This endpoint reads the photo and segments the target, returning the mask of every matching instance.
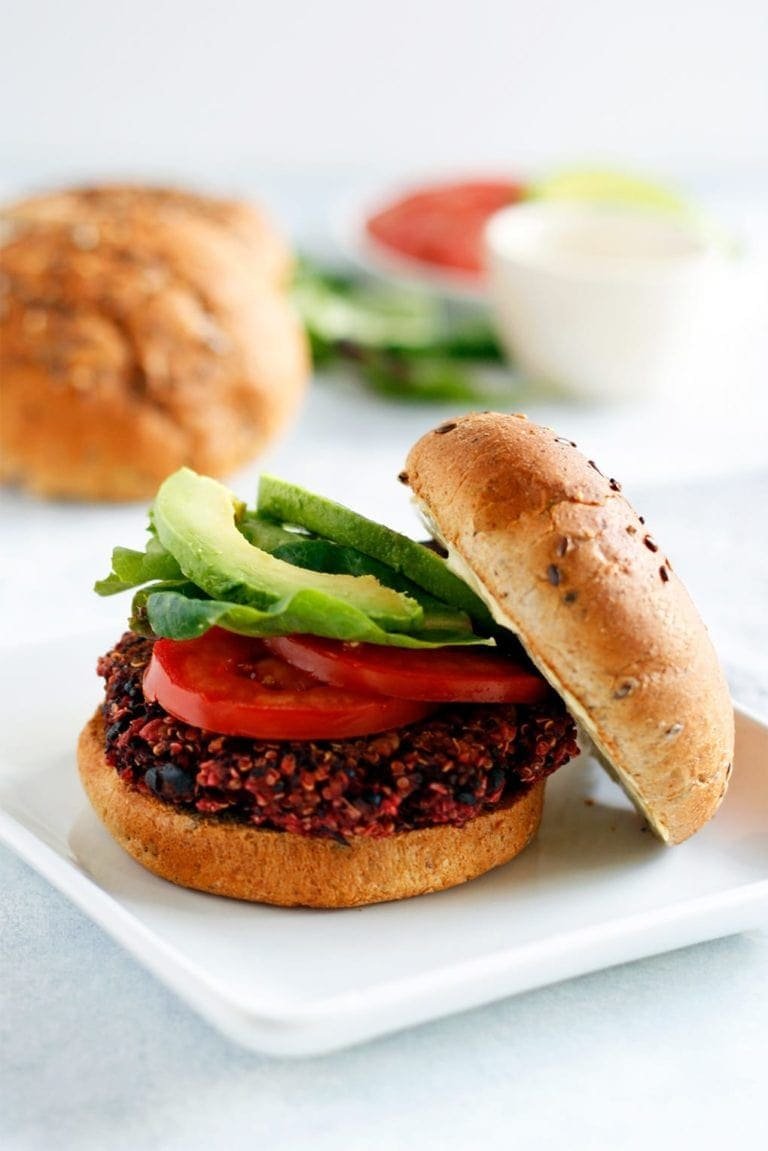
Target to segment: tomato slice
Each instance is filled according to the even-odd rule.
[[[358,691],[377,692],[402,699],[441,702],[507,703],[534,703],[544,700],[550,692],[549,685],[536,671],[494,649],[458,647],[406,651],[378,645],[348,643],[304,635],[272,637],[265,641],[268,647],[298,668],[340,688]]]
[[[144,695],[150,701],[157,701],[167,712],[186,723],[218,733],[261,739],[334,739],[374,733],[418,721],[433,711],[429,704],[343,690],[318,682],[317,678],[284,661],[262,641],[213,628],[200,638],[183,641],[157,639],[144,680]]]
[[[480,273],[483,267],[482,242],[484,227],[491,215],[503,207],[520,200],[524,193],[523,185],[509,181],[478,180],[427,186],[407,193],[368,218],[366,225],[368,233],[380,243],[401,254],[424,263],[468,273]]]

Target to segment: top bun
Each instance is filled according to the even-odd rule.
[[[309,373],[305,335],[283,292],[291,270],[290,250],[258,208],[172,189],[112,185],[63,191],[12,204],[0,216],[3,276],[0,288],[0,343],[3,383],[0,392],[0,476],[44,495],[97,499],[144,499],[152,496],[165,475],[183,465],[221,476],[251,459],[277,434],[297,408]]]
[[[479,592],[500,624],[514,632],[595,745],[597,752],[662,840],[676,844],[694,833],[713,815],[725,793],[733,756],[734,720],[728,688],[705,627],[669,561],[614,479],[607,478],[567,440],[519,415],[472,414],[444,424],[422,437],[410,452],[402,479],[410,485],[427,524],[448,550],[450,566]]]

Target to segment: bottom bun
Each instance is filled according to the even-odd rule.
[[[380,839],[360,837],[345,845],[329,840],[258,828],[224,818],[185,811],[128,787],[105,759],[103,719],[100,710],[83,729],[77,746],[80,775],[90,801],[109,832],[126,851],[151,872],[178,885],[223,896],[276,905],[333,908],[358,906],[406,898],[459,885],[509,861],[523,850],[537,832],[541,818],[545,785],[543,780],[498,809],[475,818],[461,828],[447,826],[405,831]]]

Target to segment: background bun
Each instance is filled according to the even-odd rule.
[[[181,886],[245,900],[288,906],[342,908],[401,899],[444,889],[468,881],[514,858],[536,834],[541,819],[545,782],[540,781],[511,803],[470,820],[464,827],[433,827],[402,832],[383,838],[356,837],[347,845],[180,810],[172,805],[138,791],[124,783],[104,756],[104,724],[100,710],[81,732],[78,748],[79,773],[90,802],[110,833],[125,850],[150,871]]]
[[[284,293],[292,264],[287,246],[256,207],[169,189],[107,186],[67,191],[13,204],[2,213],[2,274],[0,304],[0,459],[1,478],[49,496],[117,500],[149,498],[166,475],[184,464],[206,473],[223,475],[250,460],[281,430],[299,406],[310,370],[305,335]]]
[[[660,545],[622,494],[617,480],[606,477],[567,440],[521,416],[488,413],[465,416],[437,428],[420,439],[408,455],[406,477],[428,523],[449,550],[451,566],[479,591],[500,623],[514,631],[594,743],[604,761],[662,839],[675,844],[692,834],[713,815],[725,793],[733,755],[734,725],[729,692],[704,625]]]

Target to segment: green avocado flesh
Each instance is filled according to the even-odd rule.
[[[236,521],[242,518],[245,509],[222,484],[184,468],[172,475],[159,489],[152,511],[152,520],[159,541],[176,560],[185,576],[213,598],[265,608],[284,597],[307,591],[326,594],[363,612],[386,630],[411,630],[422,622],[423,612],[419,604],[400,593],[381,585],[371,576],[354,577],[307,571],[275,557],[250,543],[238,529]]]
[[[386,563],[372,555],[369,542],[364,549],[287,528],[274,519],[247,508],[222,484],[183,468],[163,482],[151,510],[150,538],[144,552],[118,547],[113,550],[111,575],[97,582],[94,589],[103,596],[135,588],[130,626],[137,631],[180,640],[194,638],[215,625],[244,635],[263,636],[302,633],[353,641],[413,648],[490,642],[474,631],[469,613],[460,606],[428,589],[416,563]],[[421,545],[405,541],[441,566],[444,562]],[[454,582],[473,599],[473,593],[448,572]],[[353,528],[344,537],[353,541],[358,535]],[[359,517],[363,525],[378,527]],[[435,565],[427,564],[428,577]]]
[[[375,577],[381,584],[403,593],[418,602],[424,610],[424,617],[421,627],[426,631],[456,631],[472,633],[472,624],[468,615],[460,609],[444,603],[387,565],[351,547],[344,546],[327,539],[311,537],[303,533],[291,532],[256,514],[243,520],[239,528],[250,541],[279,558],[297,566],[315,571],[357,576],[368,575]]]
[[[405,536],[366,518],[337,503],[271,476],[262,476],[259,484],[258,509],[261,514],[284,523],[294,524],[342,545],[347,545],[383,563],[402,574],[439,599],[464,611],[484,627],[491,628],[493,623],[489,610],[480,598],[457,576],[451,571],[439,555]]]

